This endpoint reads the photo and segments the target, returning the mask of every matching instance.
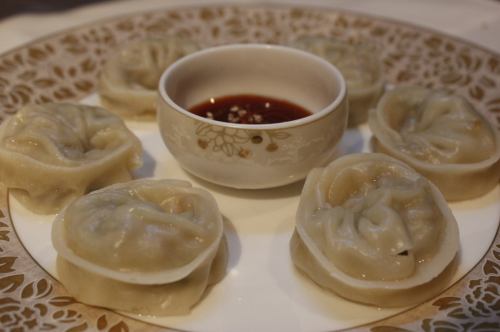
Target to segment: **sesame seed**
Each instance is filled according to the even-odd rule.
[[[263,118],[262,115],[258,114],[253,114],[253,119],[255,123],[262,123]]]
[[[239,117],[234,115],[233,113],[229,113],[228,116],[228,122],[234,123],[238,123],[240,119]]]

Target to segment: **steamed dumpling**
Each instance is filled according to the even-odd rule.
[[[204,190],[191,187],[190,182],[171,180],[155,180],[143,179],[115,185],[93,192],[74,201],[55,220],[52,231],[53,244],[58,253],[57,268],[60,280],[72,296],[84,303],[141,314],[162,315],[185,314],[201,299],[208,286],[220,280],[224,274],[227,254],[223,231],[222,217],[213,197]]]
[[[303,37],[291,43],[291,45],[319,56],[330,62],[340,70],[346,81],[348,89],[349,112],[348,125],[352,127],[367,121],[369,109],[375,106],[384,89],[384,85],[382,63],[374,49],[362,44],[353,45],[335,39],[322,37]]]
[[[291,254],[295,265],[317,283],[348,299],[382,307],[412,305],[433,297],[445,287],[453,271],[453,263],[459,247],[459,239],[457,223],[441,194],[433,184],[401,162],[384,154],[351,154],[336,160],[326,167],[312,170],[308,176],[302,192],[296,218],[296,228],[291,241]]]
[[[131,180],[131,171],[142,164],[141,156],[142,150],[140,142],[118,117],[99,107],[71,104],[50,104],[27,105],[0,125],[0,179],[21,203],[31,210],[40,213],[55,213],[72,200],[92,190],[114,183]]]
[[[374,136],[374,151],[386,153],[407,163],[435,183],[447,200],[461,200],[473,198],[484,194],[496,186],[500,178],[500,136],[487,120],[480,115],[464,98],[441,91],[435,91],[419,87],[398,87],[384,95],[377,107],[370,115],[369,124]]]
[[[171,37],[164,38],[153,38],[132,42],[125,45],[108,59],[100,75],[99,92],[103,106],[125,118],[154,119],[156,112],[157,87],[160,77],[165,69],[178,59],[197,50],[197,46],[192,41]]]

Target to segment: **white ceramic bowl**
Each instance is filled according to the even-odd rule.
[[[229,187],[254,189],[274,187],[294,182],[304,178],[312,168],[326,164],[335,155],[335,149],[345,130],[347,117],[346,84],[340,72],[327,61],[306,52],[282,46],[254,44],[238,44],[210,48],[189,55],[172,64],[163,74],[159,83],[158,121],[162,138],[170,151],[184,169],[193,174],[208,181]],[[305,108],[314,114],[297,120],[272,124],[238,124],[215,121],[198,116],[187,111],[193,106],[213,98],[241,94],[252,94],[272,97],[289,101]]]

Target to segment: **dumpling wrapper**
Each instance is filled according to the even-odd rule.
[[[446,286],[453,274],[455,266],[454,260],[459,249],[459,237],[457,223],[441,194],[433,184],[401,162],[382,154],[354,154],[339,158],[326,167],[312,170],[306,179],[296,216],[296,227],[290,243],[292,259],[295,265],[318,284],[350,300],[382,307],[396,307],[417,304],[435,296]]]
[[[62,104],[49,103],[38,105],[26,105],[14,115],[4,121],[0,126],[0,179],[23,205],[34,212],[46,214],[57,212],[72,200],[91,190],[97,189],[113,183],[131,180],[131,170],[142,166],[142,148],[139,140],[125,125],[120,118],[102,108],[83,105],[60,103]]]
[[[198,50],[198,46],[189,40],[171,37],[152,38],[131,42],[123,46],[107,60],[100,74],[98,89],[102,105],[111,111],[123,117],[144,120],[154,120],[156,116],[156,106],[158,82],[164,70],[174,62],[182,57]]]
[[[466,200],[483,195],[495,187],[500,179],[500,136],[497,130],[463,98],[443,91],[438,91],[414,86],[398,87],[384,95],[375,109],[370,113],[369,124],[374,136],[373,144],[375,151],[388,154],[407,163],[433,182],[440,190],[448,201]]]
[[[220,280],[224,275],[227,258],[227,251],[223,230],[222,216],[213,197],[204,190],[191,187],[189,182],[173,180],[157,180],[141,179],[108,187],[91,193],[76,200],[57,216],[52,229],[52,242],[58,254],[57,267],[60,280],[72,296],[83,303],[140,314],[155,315],[174,315],[187,313],[201,299],[208,286]]]
[[[291,46],[310,52],[323,58],[337,67],[345,78],[347,84],[349,108],[348,126],[352,127],[366,122],[368,117],[368,111],[375,106],[384,89],[384,80],[382,63],[376,50],[368,45],[360,44],[351,44],[336,39],[316,36],[305,36],[290,43]]]

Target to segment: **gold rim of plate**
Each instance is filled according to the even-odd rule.
[[[282,44],[303,35],[317,35],[333,37],[352,42],[369,40],[380,47],[387,81],[391,84],[417,84],[428,87],[449,89],[465,97],[498,128],[500,124],[500,55],[465,41],[431,30],[387,19],[328,8],[280,5],[265,6],[261,5],[179,7],[118,16],[62,31],[36,40],[0,55],[0,122],[26,103],[77,101],[96,91],[97,76],[108,54],[124,42],[149,36],[176,35],[192,39],[204,47],[230,43],[260,42]],[[63,287],[36,263],[20,242],[10,218],[7,189],[0,183],[0,327],[11,331],[108,331],[113,332],[137,330],[146,331],[179,331],[152,325],[103,309],[82,305],[67,295]],[[377,332],[422,330],[427,331],[479,331],[500,330],[500,233],[497,228],[495,239],[482,259],[461,279],[442,293],[439,297],[391,317],[353,328]]]

